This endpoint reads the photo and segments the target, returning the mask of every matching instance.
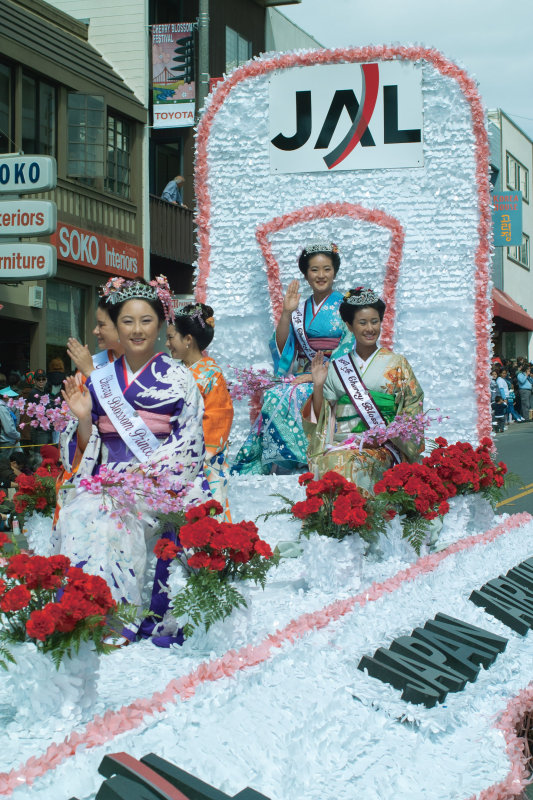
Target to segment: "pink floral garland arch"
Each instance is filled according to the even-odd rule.
[[[283,295],[279,272],[279,265],[274,256],[268,236],[296,224],[316,219],[345,216],[383,227],[391,231],[391,241],[383,285],[383,296],[387,309],[381,332],[381,342],[383,346],[391,348],[393,343],[396,289],[398,283],[404,240],[404,229],[397,219],[378,209],[368,209],[358,204],[330,202],[314,206],[307,206],[273,219],[257,228],[256,237],[262,251],[267,267],[268,284],[274,319],[277,324],[282,311]]]
[[[490,362],[489,339],[486,322],[489,317],[489,301],[487,290],[490,273],[490,242],[491,220],[488,169],[489,148],[483,106],[474,80],[464,71],[436,50],[423,47],[382,45],[364,47],[281,54],[272,58],[252,61],[235,70],[228,78],[218,84],[198,126],[195,182],[199,252],[196,298],[205,303],[210,266],[210,233],[211,199],[208,184],[208,147],[210,131],[215,118],[231,91],[239,82],[285,68],[323,64],[372,62],[378,60],[388,61],[392,60],[427,61],[441,74],[456,81],[470,109],[472,118],[472,130],[475,141],[476,180],[478,200],[478,240],[475,253],[475,296],[474,323],[476,335],[476,356],[475,381],[477,396],[477,432],[479,440],[491,433],[489,374]]]

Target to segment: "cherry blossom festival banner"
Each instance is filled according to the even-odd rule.
[[[338,244],[342,264],[334,286],[341,291],[362,284],[376,288],[388,304],[380,342],[407,356],[424,391],[426,409],[439,408],[445,418],[438,433],[450,439],[477,442],[491,430],[488,388],[490,315],[489,294],[491,213],[488,174],[488,147],[483,106],[474,79],[439,52],[421,47],[379,46],[278,54],[249,62],[218,83],[208,100],[197,134],[196,188],[199,248],[196,296],[214,306],[218,326],[212,352],[219,364],[270,366],[268,343],[281,310],[283,293],[292,279],[301,277],[296,262],[302,246],[311,239],[331,240]],[[243,402],[236,415],[235,444],[250,422]],[[300,281],[305,297],[308,285]]]

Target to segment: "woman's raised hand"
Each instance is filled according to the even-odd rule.
[[[299,304],[301,295],[299,289],[299,281],[296,279],[290,282],[283,300],[283,311],[284,311],[290,314],[297,309]]]
[[[314,387],[322,387],[326,380],[328,372],[328,363],[324,361],[324,355],[322,351],[318,351],[311,362],[311,371]]]
[[[78,420],[87,419],[91,420],[92,400],[89,391],[82,392],[81,388],[74,376],[68,376],[64,382],[64,387],[61,392],[63,398],[67,403],[71,411]]]
[[[68,355],[74,363],[77,369],[85,375],[85,377],[89,377],[94,368],[91,354],[87,345],[82,345],[78,340],[73,337],[69,337],[67,344],[67,351]]]

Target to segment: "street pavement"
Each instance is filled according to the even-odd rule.
[[[533,422],[510,424],[503,433],[495,433],[493,437],[497,450],[497,460],[505,462],[509,470],[520,478],[519,482],[513,483],[504,495],[497,509],[497,513],[515,513],[525,511],[533,514]]]

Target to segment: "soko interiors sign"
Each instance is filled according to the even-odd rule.
[[[143,251],[141,247],[110,238],[63,223],[59,223],[55,234],[51,237],[51,241],[57,248],[57,256],[60,260],[119,276],[130,278],[142,276],[143,272]]]
[[[293,70],[281,70],[271,75],[269,89],[270,145],[270,173],[293,173],[326,171],[405,168],[423,166],[423,113],[420,69],[414,63],[393,61],[364,64],[341,64],[312,66]]]

